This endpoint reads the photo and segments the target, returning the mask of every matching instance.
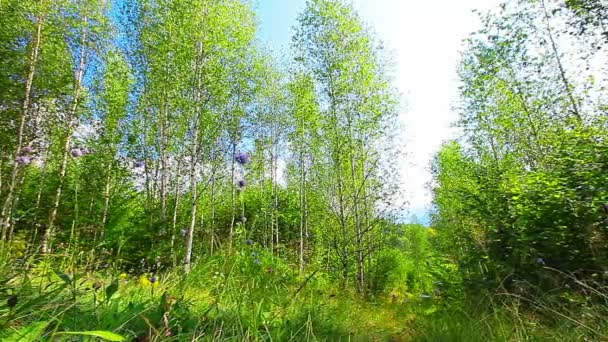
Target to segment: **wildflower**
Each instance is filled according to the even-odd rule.
[[[259,265],[261,264],[261,261],[259,259],[255,259],[254,262],[254,264]]]
[[[247,183],[244,179],[242,179],[238,181],[237,184],[239,188],[243,188],[246,187]]]
[[[26,146],[22,148],[21,151],[22,154],[29,154],[33,152],[33,148],[30,146]]]
[[[250,239],[247,239],[246,242],[247,245],[252,245],[253,243],[254,242]]]
[[[150,286],[151,284],[150,279],[147,277],[143,275],[139,278],[140,285],[145,286],[143,287]]]
[[[235,159],[239,164],[244,165],[248,164],[250,162],[250,158],[249,154],[240,152],[235,156]]]
[[[72,157],[77,158],[82,157],[84,153],[83,152],[82,150],[78,148],[75,148],[71,150],[71,153]]]
[[[15,159],[15,162],[20,165],[28,165],[31,161],[30,157],[26,156],[20,156]]]
[[[18,299],[17,296],[13,295],[7,299],[7,304],[9,308],[13,308],[18,303]]]
[[[145,163],[142,161],[136,161],[134,164],[134,168],[141,168],[145,166]]]
[[[156,276],[152,276],[150,279],[150,283],[151,283],[153,284],[157,282],[157,278]]]

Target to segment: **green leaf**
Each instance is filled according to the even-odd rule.
[[[109,301],[112,296],[118,291],[119,284],[118,279],[115,279],[106,289],[106,301]]]
[[[48,324],[48,322],[44,321],[33,323],[28,326],[22,328],[10,335],[6,338],[2,340],[2,342],[33,341],[38,341],[40,336],[41,336]]]
[[[91,336],[101,338],[108,341],[123,341],[126,339],[123,337],[115,333],[106,331],[84,331],[82,332],[60,332],[56,333],[57,335],[61,334],[66,335],[72,335]]]
[[[72,283],[72,279],[66,274],[59,270],[55,269],[54,268],[54,273],[67,284],[69,285]]]

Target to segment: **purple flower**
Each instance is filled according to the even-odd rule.
[[[15,160],[16,163],[20,165],[26,165],[30,164],[31,160],[30,157],[26,156],[18,156]]]
[[[238,181],[237,184],[239,188],[243,188],[246,187],[247,183],[246,180],[242,179]]]
[[[259,265],[261,264],[261,261],[259,259],[255,259],[254,262],[254,264]]]
[[[150,281],[152,284],[156,283],[157,279],[157,278],[156,276],[152,276],[150,279]]]
[[[33,152],[33,148],[30,146],[26,146],[22,148],[21,151],[22,154],[29,154]]]
[[[83,152],[81,149],[77,148],[73,149],[72,148],[71,153],[72,157],[77,158],[82,157],[84,153]]]
[[[136,161],[134,164],[134,168],[141,168],[145,166],[145,163],[142,161]]]
[[[248,164],[250,162],[250,158],[249,154],[241,152],[239,152],[235,157],[235,161],[236,159],[237,163],[244,165]]]
[[[254,242],[250,239],[247,239],[246,242],[247,245],[252,245],[253,243]]]

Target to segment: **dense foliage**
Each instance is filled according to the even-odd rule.
[[[256,40],[257,24],[252,2],[241,0],[0,0],[0,338],[10,341],[29,340],[222,340],[450,340],[606,339],[608,292],[608,188],[603,179],[608,170],[608,109],[606,61],[608,7],[603,0],[517,0],[503,4],[492,14],[482,14],[483,29],[470,36],[461,63],[460,139],[446,143],[433,162],[433,227],[398,222],[403,203],[395,162],[405,157],[395,139],[399,98],[391,82],[390,65],[378,41],[347,0],[309,0],[295,22],[290,61],[282,64]]]
[[[462,139],[446,144],[436,158],[434,164],[434,225],[443,238],[444,250],[456,260],[470,286],[513,293],[529,298],[548,293],[557,293],[566,297],[574,290],[585,293],[579,300],[588,305],[605,300],[605,292],[590,289],[603,289],[608,279],[606,264],[608,256],[608,189],[604,180],[608,167],[606,156],[608,127],[605,119],[608,110],[606,60],[605,4],[600,1],[516,1],[502,6],[499,13],[483,16],[484,28],[469,38],[461,69],[461,117]]]
[[[302,14],[293,44],[298,56],[287,70],[278,69],[271,55],[257,45],[255,16],[250,3],[236,1],[161,1],[107,2],[103,1],[3,2],[3,65],[2,128],[2,236],[15,254],[32,253],[57,254],[77,250],[112,262],[115,267],[135,272],[142,262],[148,267],[190,266],[193,261],[247,240],[266,247],[273,253],[300,263],[333,269],[347,283],[355,278],[360,291],[365,291],[368,270],[383,242],[379,232],[390,214],[378,209],[378,199],[391,200],[386,194],[392,183],[379,165],[381,151],[376,147],[394,121],[397,103],[372,36],[348,4],[328,1],[312,1]]]

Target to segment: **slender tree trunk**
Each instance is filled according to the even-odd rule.
[[[166,96],[165,94],[163,100],[165,103],[163,113],[160,119],[160,144],[159,157],[160,159],[159,164],[160,189],[159,193],[160,201],[160,231],[154,232],[164,236],[166,228],[167,218],[166,214],[167,208],[167,159],[167,144],[166,119],[168,108]]]
[[[171,257],[174,267],[176,263],[175,242],[176,238],[177,218],[179,202],[180,197],[179,193],[180,185],[179,187],[180,177],[179,169],[180,171],[180,165],[179,160],[177,166],[177,171],[175,189],[174,196],[175,198],[173,211],[171,231]]]
[[[235,174],[235,162],[234,157],[236,153],[236,139],[234,139],[232,143],[231,168],[231,220],[229,234],[229,249],[231,252],[232,248],[234,231],[236,204],[236,195],[235,178],[234,180]]]
[[[358,165],[358,159],[364,158],[358,154],[357,156],[355,143],[353,142],[350,153],[350,167],[352,187],[352,203],[356,237],[355,241],[356,245],[357,277],[357,285],[359,292],[363,294],[364,290],[363,284],[364,280],[364,270],[363,241],[363,234],[360,217],[360,197],[358,192],[359,186],[359,178],[357,173]],[[355,132],[353,131],[351,114],[347,115],[349,140],[353,141],[356,140]],[[364,183],[364,179],[360,181]],[[361,187],[365,186],[361,183]]]
[[[47,173],[47,167],[46,163],[42,165],[42,169],[38,183],[38,188],[36,198],[36,202],[34,211],[36,216],[36,223],[34,231],[34,235],[31,241],[32,245],[36,244],[36,240],[40,231],[41,224],[40,215],[40,206],[44,184],[45,177]],[[49,149],[46,149],[44,159],[42,160],[46,161],[50,153]]]
[[[280,242],[278,220],[278,206],[277,183],[277,157],[276,144],[273,137],[273,142],[271,156],[271,194],[272,198],[271,225],[275,238],[275,244],[277,247],[277,255],[280,250],[279,247]]]
[[[507,64],[505,67],[509,72],[509,74],[515,87],[516,88],[512,90],[516,93],[522,107],[527,122],[531,130],[531,136],[527,137],[528,141],[528,148],[530,154],[540,154],[540,158],[544,160],[544,155],[545,155],[543,147],[540,141],[540,138],[537,126],[532,117],[533,113],[529,106],[528,99],[524,92],[523,92],[521,83],[517,79],[514,71],[511,65]],[[531,167],[536,167],[536,159],[530,162],[529,163]]]
[[[147,213],[146,217],[147,219],[147,227],[148,231],[152,231],[152,222],[153,210],[155,199],[155,195],[154,184],[156,180],[151,181],[152,174],[153,174],[148,162],[150,159],[148,150],[144,146],[144,152],[146,161],[144,164],[144,170],[145,182],[144,182],[146,194],[146,201],[145,205]],[[154,169],[158,169],[156,165],[154,165]]]
[[[360,265],[363,274],[365,274],[365,261],[367,261],[367,269],[370,270],[372,269],[372,265],[374,253],[373,240],[377,235],[372,233],[366,235],[367,244],[367,248],[370,250],[368,254],[367,252],[361,261],[363,265]],[[363,227],[370,227],[371,224],[370,219],[370,213],[372,210],[373,202],[371,203],[367,201],[367,187],[362,187],[362,195],[365,200],[364,204],[363,223]],[[367,276],[363,282],[362,282],[365,288],[370,288],[371,283],[365,284],[365,281],[367,281]],[[365,172],[365,165],[362,165],[362,172]],[[365,179],[365,176],[362,177]],[[365,244],[365,238],[364,241]]]
[[[162,114],[160,118],[160,149],[159,153],[160,159],[160,201],[161,211],[160,215],[161,221],[161,234],[165,236],[167,228],[167,199],[169,190],[168,189],[168,167],[167,163],[169,143],[169,113],[170,109],[169,96],[166,82],[163,87],[163,99],[162,97],[163,105]],[[171,57],[169,52],[167,52],[165,67],[165,72],[164,76],[168,78],[171,72],[170,63]],[[169,29],[169,36],[171,37],[172,33]]]
[[[25,86],[25,91],[18,131],[17,144],[14,156],[15,160],[19,155],[23,146],[25,125],[29,110],[31,99],[32,86],[36,70],[40,49],[42,32],[42,28],[45,20],[44,16],[39,16],[37,20],[36,33],[33,41],[33,45],[29,60],[29,68]],[[14,163],[10,179],[8,191],[2,209],[0,216],[0,226],[2,227],[1,238],[2,241],[6,239],[7,231],[10,225],[12,213],[12,207],[14,206],[13,199],[17,177],[19,170],[19,164],[15,162]]]
[[[12,238],[13,238],[12,234],[14,229],[14,225],[10,224],[7,236],[9,241],[9,247],[12,243]],[[16,194],[14,203],[18,203],[22,190],[20,190],[16,193]],[[18,188],[21,189],[22,185],[24,181],[24,177],[20,177],[18,180]]]
[[[75,245],[78,241],[76,234],[76,228],[78,223],[79,217],[79,184],[78,180],[80,175],[76,175],[75,179],[74,192],[74,199],[73,204],[74,214],[72,219],[70,235],[69,242],[70,250],[75,252],[78,248]]]
[[[161,233],[164,235],[166,229],[167,217],[167,194],[168,190],[167,181],[167,151],[168,143],[167,145],[166,110],[161,123],[161,133],[160,131],[161,138],[160,161],[160,185],[161,227]]]
[[[360,292],[363,293],[364,289],[363,282],[364,284],[364,267],[363,244],[363,238],[364,238],[360,220],[359,205],[359,201],[358,197],[355,191],[355,194],[353,206],[355,223],[356,235],[357,261],[358,261],[357,284]],[[355,162],[354,157],[351,161],[351,167],[353,186],[356,189],[358,185],[355,173],[356,173]]]
[[[198,196],[197,192],[196,173],[197,145],[196,138],[198,135],[198,129],[195,128],[194,133],[193,132],[195,141],[192,147],[192,156],[190,170],[190,180],[191,202],[192,200],[191,209],[191,216],[190,225],[188,230],[187,237],[186,254],[184,264],[185,271],[187,274],[190,270],[193,245],[194,231],[196,225]]]
[[[101,229],[100,234],[100,238],[103,239],[105,233],[108,215],[109,209],[111,189],[111,180],[110,165],[108,165],[108,174],[106,178],[106,184],[105,184],[103,196],[104,200],[104,205],[102,215]]]
[[[3,185],[4,173],[2,172],[4,168],[4,160],[6,159],[5,155],[10,155],[10,153],[8,154],[4,154],[0,155],[0,196],[2,195],[3,189]],[[0,217],[0,228],[2,225],[2,217]]]
[[[55,229],[55,223],[60,203],[67,171],[68,157],[70,151],[71,137],[73,129],[73,122],[75,119],[82,87],[82,83],[86,61],[86,47],[87,37],[86,30],[83,29],[81,40],[81,49],[79,63],[75,79],[74,99],[72,105],[67,121],[67,126],[65,139],[62,151],[62,160],[59,175],[59,184],[56,191],[54,200],[49,219],[49,223],[44,235],[42,243],[42,253],[50,253],[50,245]],[[85,16],[84,20],[85,28],[88,20]]]
[[[195,115],[192,135],[192,142],[190,168],[190,190],[192,195],[191,198],[191,219],[188,231],[188,239],[186,247],[186,253],[184,266],[186,274],[190,271],[193,246],[194,233],[196,225],[198,204],[197,177],[196,170],[199,153],[198,144],[199,146],[199,129],[201,117],[202,95],[202,69],[203,47],[202,42],[198,42],[197,64],[197,80],[195,102]]]
[[[212,175],[211,184],[211,196],[210,200],[211,202],[210,235],[210,252],[211,256],[214,252],[215,236],[215,210],[216,212],[215,203],[215,171]],[[212,162],[214,163],[215,161],[215,152],[213,152]]]
[[[336,175],[338,198],[338,215],[341,231],[341,236],[344,240],[344,246],[340,246],[336,243],[334,247],[342,262],[343,268],[342,272],[343,276],[343,287],[347,284],[350,263],[349,256],[349,248],[347,245],[348,233],[348,221],[346,217],[345,208],[344,182],[342,172],[342,166],[341,155],[343,151],[341,147],[342,141],[339,133],[340,131],[336,109],[337,101],[333,89],[333,79],[330,73],[329,78],[329,94],[331,121],[331,129],[333,134],[332,149],[332,160]],[[343,253],[340,253],[340,249],[343,249]],[[333,233],[335,238],[336,233]]]
[[[579,123],[582,123],[582,117],[578,107],[578,104],[571,89],[571,85],[567,78],[565,70],[563,66],[557,45],[554,39],[550,23],[550,18],[546,7],[545,0],[541,0],[541,3],[547,28],[548,35],[554,55],[556,59],[561,79],[564,85],[565,90],[568,97],[571,103],[572,113]]]
[[[303,153],[304,152],[300,151],[300,181],[301,179],[300,186],[300,241],[299,252],[300,272],[302,272],[304,267],[304,241],[305,219],[306,215],[305,210],[305,194],[304,196],[305,188],[305,175],[304,166]]]

